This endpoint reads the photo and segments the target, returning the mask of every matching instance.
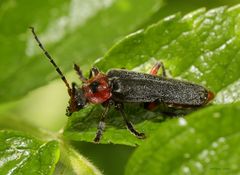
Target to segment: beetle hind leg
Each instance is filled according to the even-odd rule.
[[[145,138],[145,134],[143,133],[138,132],[134,127],[130,121],[128,121],[127,117],[123,109],[123,104],[118,103],[117,105],[116,103],[116,107],[117,111],[119,111],[124,120],[125,123],[128,130],[134,135],[138,138],[140,139],[144,139]]]
[[[150,72],[150,74],[154,75],[158,75],[157,74],[160,68],[162,69],[162,77],[166,77],[166,73],[165,68],[163,62],[157,62],[153,67]]]
[[[144,104],[144,108],[148,110],[153,111],[158,107],[159,103],[159,102],[157,99],[156,101],[150,102],[145,102]]]

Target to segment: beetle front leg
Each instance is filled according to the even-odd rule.
[[[75,96],[76,90],[77,89],[76,86],[77,86],[75,82],[72,82],[71,87],[72,85],[71,91],[69,93],[70,96],[69,105],[66,110],[66,116],[68,116],[68,117],[72,115],[73,112],[72,112],[70,107],[73,102]]]
[[[83,74],[80,68],[77,64],[74,64],[74,69],[78,75],[80,80],[83,82],[86,82],[87,80],[83,75]]]
[[[143,133],[141,133],[136,130],[135,129],[130,121],[128,121],[127,117],[123,109],[123,104],[119,103],[117,105],[116,103],[116,108],[120,113],[123,118],[125,123],[128,130],[138,138],[142,139],[145,138],[145,134]]]
[[[100,72],[98,68],[94,67],[92,67],[90,71],[89,78],[89,79],[97,75],[98,73],[99,75],[99,71]]]
[[[162,69],[162,76],[165,77],[166,77],[166,73],[165,68],[163,62],[157,62],[153,67],[150,72],[150,74],[154,75],[158,75],[157,74],[160,68]]]
[[[108,112],[110,108],[111,104],[109,101],[106,105],[105,109],[102,114],[99,122],[95,138],[94,137],[94,142],[97,143],[99,142],[101,138],[105,128],[105,121],[106,115]]]

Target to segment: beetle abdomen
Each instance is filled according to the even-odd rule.
[[[206,103],[208,99],[208,91],[202,86],[184,81],[173,79],[164,78],[148,74],[139,73],[130,71],[113,69],[115,70],[109,71],[107,75],[110,80],[111,78],[112,88],[112,97],[115,101],[124,102],[152,102],[158,100],[164,103],[170,104],[174,104],[184,106],[200,106]]]

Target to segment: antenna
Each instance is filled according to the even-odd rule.
[[[69,95],[71,94],[71,90],[70,86],[68,82],[63,74],[60,69],[54,61],[48,52],[48,51],[45,50],[44,46],[43,46],[35,32],[35,31],[33,27],[28,27],[30,28],[33,35],[39,46],[46,56],[50,61],[51,63],[55,68],[58,73],[65,84],[68,90]]]

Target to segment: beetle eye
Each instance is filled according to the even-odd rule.
[[[99,82],[95,81],[93,82],[89,85],[93,93],[96,93],[99,85]]]

